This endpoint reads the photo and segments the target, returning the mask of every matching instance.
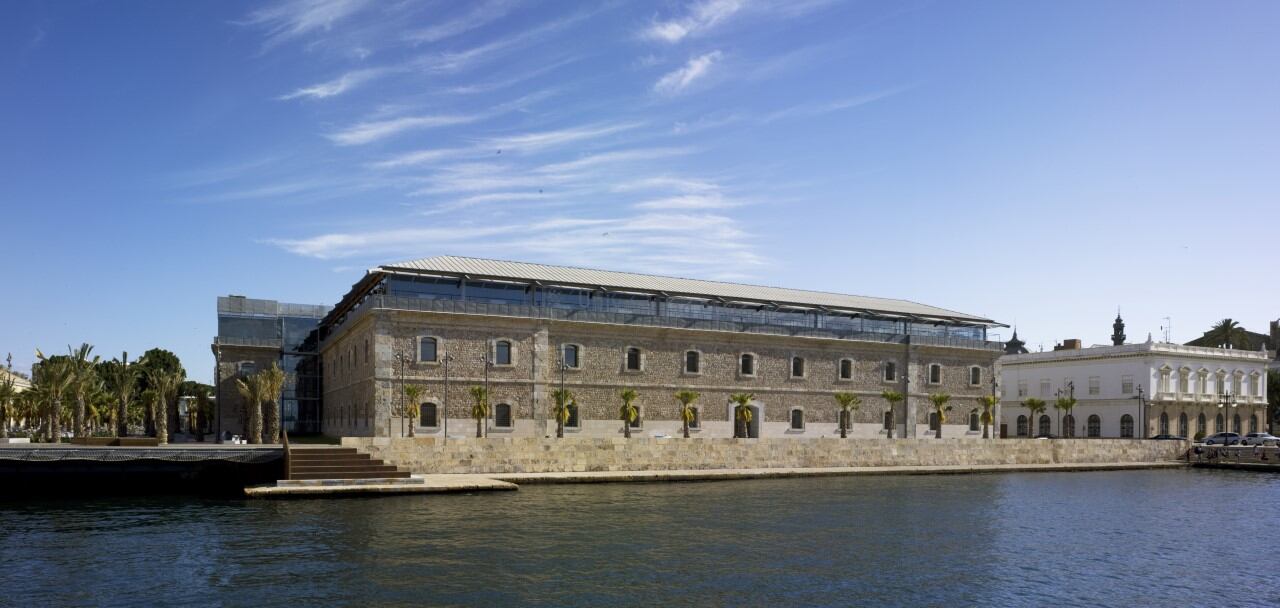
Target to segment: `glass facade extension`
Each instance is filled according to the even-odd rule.
[[[283,425],[291,433],[317,433],[321,431],[322,397],[320,359],[318,355],[320,321],[330,308],[325,306],[293,304],[234,296],[218,297],[218,330],[217,343],[229,347],[251,347],[275,349],[280,366],[287,373],[283,394]],[[235,362],[223,360],[223,364]]]
[[[585,311],[735,323],[747,326],[819,330],[847,333],[867,333],[893,335],[913,335],[981,341],[986,339],[986,328],[942,322],[915,322],[863,314],[857,315],[780,305],[775,307],[698,298],[533,285],[448,278],[394,275],[386,277],[372,293],[435,300],[451,300],[482,304],[513,305],[572,311]]]

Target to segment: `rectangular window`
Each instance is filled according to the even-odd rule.
[[[1024,381],[1019,381],[1017,389],[1017,395],[1019,398],[1028,396],[1028,384]]]
[[[437,339],[430,337],[423,337],[420,341],[419,361],[424,362],[433,362],[437,361]]]
[[[1040,382],[1040,395],[1042,398],[1046,398],[1050,396],[1051,390],[1051,381],[1047,379],[1042,379]]]
[[[791,376],[794,378],[802,378],[805,374],[805,360],[800,357],[793,357],[791,367]]]
[[[1123,375],[1121,378],[1121,390],[1122,394],[1132,394],[1134,391],[1134,379],[1132,375]]]
[[[632,347],[627,349],[626,354],[626,360],[625,364],[628,371],[641,371],[641,353],[640,349]]]
[[[840,379],[848,380],[853,378],[853,362],[848,359],[840,360],[840,371],[839,375]]]
[[[981,384],[981,368],[976,366],[970,368],[970,379],[969,384],[975,386]]]
[[[1179,392],[1184,394],[1189,393],[1189,377],[1187,373],[1180,373],[1179,380]]]
[[[884,381],[888,382],[892,382],[896,381],[896,363],[891,361],[884,363]]]
[[[508,341],[502,340],[495,343],[495,365],[512,365],[512,344]]]
[[[576,345],[565,345],[563,349],[563,359],[564,365],[568,368],[575,369],[579,367],[579,347]]]
[[[1088,377],[1088,394],[1092,396],[1100,395],[1100,377],[1096,376]]]
[[[742,354],[740,358],[740,374],[744,376],[753,376],[755,372],[754,360],[754,356],[750,354]]]
[[[685,373],[692,374],[696,374],[700,373],[700,357],[698,351],[687,351],[685,357]]]
[[[941,366],[937,364],[931,364],[929,367],[929,376],[928,381],[932,384],[936,384],[941,383]]]

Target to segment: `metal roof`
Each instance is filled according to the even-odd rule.
[[[752,285],[540,264],[451,256],[439,256],[379,266],[374,272],[406,272],[530,282],[555,285],[649,292],[674,296],[687,296],[770,304],[839,309],[850,311],[957,321],[981,325],[1002,325],[989,319],[900,299],[891,299]]]

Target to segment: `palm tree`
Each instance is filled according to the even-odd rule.
[[[571,414],[571,410],[575,405],[575,400],[574,396],[570,391],[563,389],[556,389],[551,392],[554,404],[552,410],[552,414],[557,423],[557,427],[556,438],[563,438],[564,434],[564,426],[569,421]]]
[[[938,439],[942,438],[943,433],[942,428],[946,418],[946,413],[951,411],[952,407],[948,403],[952,397],[948,394],[944,393],[930,394],[928,399],[932,402],[938,421],[938,427],[935,436]]]
[[[152,416],[155,423],[156,435],[159,444],[165,446],[168,442],[169,404],[176,400],[182,380],[181,374],[168,372],[158,368],[152,368],[147,375],[147,382],[150,387],[152,410]]]
[[[45,415],[48,425],[49,440],[53,443],[59,443],[61,439],[61,428],[62,400],[74,380],[74,370],[68,360],[64,358],[46,358],[38,348],[36,354],[39,361],[39,371],[36,375],[36,382],[42,386],[42,395],[45,399],[46,408]]]
[[[696,409],[693,405],[700,396],[697,392],[686,390],[682,390],[675,393],[675,397],[681,404],[681,408],[679,413],[682,421],[683,437],[687,439],[690,437],[690,425],[696,420],[697,414]]]
[[[261,405],[265,394],[263,389],[261,375],[254,374],[242,379],[236,378],[235,383],[237,390],[244,400],[245,404],[243,420],[245,427],[245,433],[250,443],[255,444],[261,443],[262,431]]]
[[[887,438],[892,439],[896,422],[894,419],[894,413],[897,403],[902,402],[905,398],[903,394],[899,392],[891,390],[886,390],[881,392],[881,397],[888,402],[888,411],[890,423],[887,429]]]
[[[403,386],[403,391],[406,397],[407,402],[402,413],[409,419],[409,426],[408,437],[416,437],[415,427],[415,422],[419,414],[419,400],[425,389],[421,386],[413,384]]]
[[[8,434],[10,406],[15,401],[18,394],[15,388],[15,381],[12,372],[11,356],[8,360],[8,364],[0,376],[0,439],[8,439]]]
[[[95,370],[95,367],[99,360],[98,356],[89,357],[93,347],[85,342],[77,349],[72,349],[68,346],[69,358],[73,372],[70,389],[75,399],[74,423],[73,428],[75,437],[82,437],[86,435],[85,423],[86,405],[87,397],[93,392],[100,382]]]
[[[286,378],[285,372],[279,367],[278,363],[273,362],[271,367],[258,372],[261,384],[264,408],[263,412],[265,423],[267,443],[278,443],[280,439],[280,429],[281,421],[279,403]]]
[[[104,380],[106,389],[114,398],[118,405],[118,411],[116,417],[117,435],[123,437],[128,435],[128,411],[130,402],[137,383],[137,367],[128,362],[127,352],[122,352],[122,359],[114,359],[108,363]]]
[[[994,421],[994,406],[998,403],[998,399],[993,395],[986,395],[979,397],[978,401],[983,407],[983,411],[981,415],[981,419],[983,424],[983,439],[990,439],[989,430]]]
[[[208,422],[208,416],[211,404],[208,392],[201,386],[197,386],[192,396],[193,402],[188,403],[189,412],[192,413],[191,429],[199,443],[204,441],[205,428]]]
[[[748,438],[750,425],[752,418],[752,412],[749,405],[754,399],[754,394],[746,393],[739,393],[737,394],[731,394],[729,398],[731,402],[735,404],[734,410],[735,416],[735,437],[740,438]]]
[[[1230,318],[1226,318],[1213,325],[1203,338],[1211,346],[1223,346],[1239,348],[1249,348],[1250,342],[1247,333],[1237,322]]]
[[[638,416],[638,408],[634,405],[634,401],[639,397],[639,393],[631,388],[625,388],[620,392],[619,396],[622,402],[619,412],[620,418],[623,423],[623,428],[624,438],[631,439],[631,424],[637,420]]]
[[[847,431],[851,421],[853,412],[859,408],[861,400],[857,395],[847,392],[839,392],[833,396],[840,408],[840,434],[841,438],[847,438]]]
[[[1036,432],[1032,430],[1035,423],[1036,418],[1045,411],[1046,406],[1046,402],[1038,398],[1028,398],[1021,404],[1029,410],[1028,427],[1027,438],[1036,437]]]
[[[1063,426],[1064,420],[1064,416],[1069,416],[1077,401],[1074,397],[1059,397],[1054,404],[1054,408],[1060,411],[1060,434],[1064,437],[1074,437],[1074,421],[1069,432],[1063,430]]]
[[[489,416],[489,389],[483,386],[474,386],[469,389],[475,403],[472,409],[472,415],[476,422],[476,438],[483,438],[483,421]]]

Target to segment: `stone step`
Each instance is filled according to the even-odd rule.
[[[290,451],[292,455],[356,455],[360,453],[355,448],[337,447],[291,447]]]
[[[398,478],[411,478],[411,473],[402,471],[388,471],[356,472],[331,473],[290,473],[291,480],[322,480],[331,479],[338,480],[361,479]]]
[[[425,483],[422,478],[402,477],[376,477],[372,478],[352,479],[334,479],[280,480],[276,482],[276,487],[303,487],[326,486],[354,486],[377,485],[421,485]]]
[[[290,466],[290,472],[291,476],[303,473],[330,473],[334,474],[343,473],[368,472],[394,472],[398,471],[397,467],[390,465],[362,465],[351,466]]]
[[[301,455],[291,452],[290,457],[291,461],[298,462],[366,462],[372,459],[367,454],[347,455],[332,455],[326,454],[310,455],[312,454]]]

